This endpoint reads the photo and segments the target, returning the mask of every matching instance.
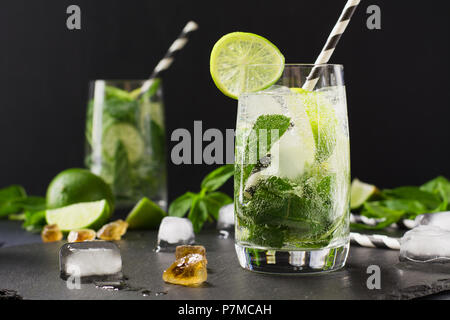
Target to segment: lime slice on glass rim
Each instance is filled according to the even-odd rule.
[[[57,224],[60,229],[64,232],[73,230],[84,229],[98,229],[106,223],[110,216],[110,208],[106,200],[101,200],[99,201],[79,203],[56,209],[46,210],[46,220],[48,224]]]
[[[226,35],[217,41],[212,50],[210,61],[210,71],[213,81],[221,92],[236,100],[242,91],[251,92],[259,91],[267,88],[274,84],[282,75],[284,67],[284,57],[275,45],[268,40],[256,34],[240,32],[234,32]],[[249,65],[255,65],[251,68],[245,68]],[[251,75],[246,73],[251,71]],[[246,79],[252,79],[247,82]]]
[[[376,194],[378,190],[376,186],[365,183],[357,179],[352,180],[351,189],[351,201],[350,206],[352,210],[358,208],[365,202],[375,194]]]

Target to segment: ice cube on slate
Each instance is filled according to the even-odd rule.
[[[438,227],[445,230],[450,231],[450,212],[440,212],[438,213],[424,214],[417,216],[415,220],[417,226],[418,225],[425,225]]]
[[[185,218],[173,217],[164,217],[160,225],[158,233],[157,247],[156,250],[159,251],[167,249],[174,249],[178,245],[191,244],[195,242],[195,237],[192,223],[189,219]]]
[[[445,230],[434,226],[421,225],[405,233],[405,234],[401,240],[400,255],[400,261],[429,262],[450,262],[450,231]]]
[[[71,276],[78,277],[84,280],[107,280],[120,279],[122,276],[122,261],[119,248],[114,243],[105,241],[90,241],[84,242],[67,243],[61,247],[59,255],[61,276],[64,280]]]
[[[235,221],[234,220],[234,205],[235,204],[231,203],[220,208],[218,218],[217,225],[217,229],[222,230],[230,230],[234,228]]]

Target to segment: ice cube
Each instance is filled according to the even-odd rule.
[[[252,93],[244,94],[240,97],[239,101],[240,115],[245,121],[250,123],[254,123],[259,116],[264,115],[285,114],[287,113],[287,109],[285,101],[283,94],[280,90],[274,90],[273,90],[262,93]]]
[[[158,233],[158,238],[156,251],[166,250],[174,249],[178,245],[182,245],[191,244],[195,242],[195,237],[192,223],[189,219],[185,218],[173,217],[164,217],[160,225]]]
[[[234,227],[235,222],[234,219],[234,205],[235,204],[231,203],[220,208],[218,216],[217,227],[217,229],[222,230],[232,230]]]
[[[194,253],[190,253],[185,256],[177,259],[175,261],[168,269],[164,271],[163,276],[163,280],[169,283],[187,286],[196,286],[202,283],[207,280],[207,267],[206,269],[207,262],[206,258],[201,254]]]
[[[438,227],[445,230],[450,231],[450,212],[441,212],[437,213],[424,214],[417,216],[415,220],[417,226],[418,225],[425,225]]]
[[[435,226],[425,225],[421,225],[405,233],[401,240],[400,255],[400,260],[403,261],[426,262],[450,262],[450,231],[439,228]]]
[[[66,279],[71,276],[75,277],[79,277],[84,280],[109,280],[120,279],[122,276],[122,261],[120,251],[118,247],[114,243],[105,241],[90,241],[84,242],[67,243],[61,247],[59,254],[61,278]]]

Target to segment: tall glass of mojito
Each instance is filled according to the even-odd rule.
[[[277,273],[312,273],[336,270],[344,266],[349,248],[349,211],[350,157],[346,97],[343,76],[343,66],[339,65],[263,64],[246,65],[242,93],[239,94],[235,149],[235,175],[236,249],[241,266],[254,271]],[[261,75],[277,73],[278,69],[281,75],[276,82],[262,90],[253,90]],[[302,88],[313,70],[315,75],[319,75],[317,83],[311,92]]]
[[[96,80],[91,82],[86,121],[86,149],[85,164],[94,173],[102,177],[113,189],[118,209],[127,209],[133,206],[143,197],[147,197],[157,203],[161,208],[166,209],[167,203],[166,152],[163,102],[161,81],[157,78],[150,89],[145,94],[140,94],[140,89],[145,80]]]

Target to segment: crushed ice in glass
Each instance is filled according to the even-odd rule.
[[[450,262],[450,231],[442,229],[438,227],[430,225],[421,225],[405,233],[401,240],[400,255],[400,261],[427,262]]]
[[[189,219],[185,218],[173,217],[164,217],[160,225],[158,233],[157,246],[156,251],[167,251],[175,249],[176,246],[179,245],[191,244],[195,242],[195,237],[192,223]]]
[[[66,279],[71,276],[80,277],[85,282],[104,280],[116,280],[122,278],[122,261],[119,248],[114,243],[105,241],[91,241],[87,242],[82,242],[66,243],[60,248],[59,257],[61,278]]]
[[[177,248],[175,262],[167,269],[163,272],[163,280],[168,283],[187,286],[197,286],[206,281],[207,279],[207,267],[206,251],[204,247],[200,246],[182,246]]]

